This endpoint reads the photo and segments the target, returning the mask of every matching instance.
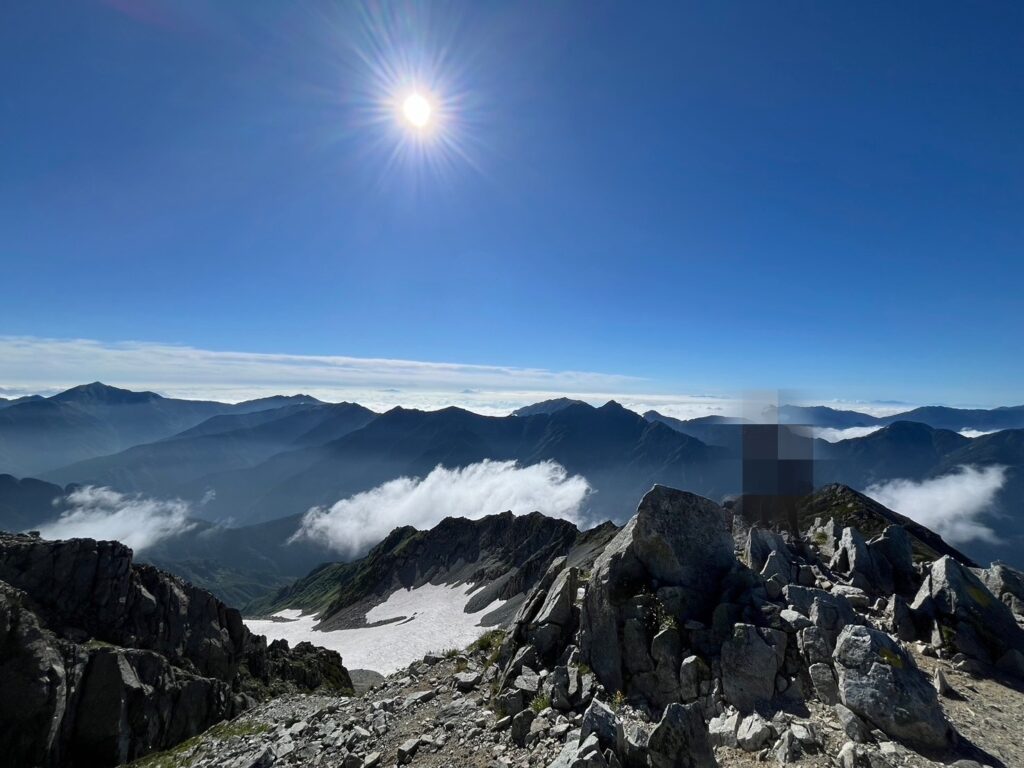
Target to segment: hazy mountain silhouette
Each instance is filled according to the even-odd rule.
[[[135,446],[116,454],[85,460],[42,475],[46,479],[63,483],[72,482],[111,486],[120,490],[165,496],[177,494],[183,485],[214,471],[223,472],[250,467],[305,443],[311,433],[319,433],[329,440],[363,427],[376,417],[375,413],[361,406],[349,403],[328,404],[315,401],[255,412],[215,416],[180,434],[152,443]]]
[[[75,387],[48,398],[31,399],[0,409],[0,470],[19,476],[37,475],[77,461],[118,452],[138,444],[151,442],[182,432],[215,415],[226,413],[244,413],[278,407],[289,402],[291,398],[275,397],[236,404],[166,398],[152,392],[135,392],[95,382]]]

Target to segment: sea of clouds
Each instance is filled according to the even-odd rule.
[[[342,553],[353,555],[378,542],[397,526],[411,525],[419,529],[428,529],[448,516],[474,519],[508,510],[518,515],[539,511],[546,515],[580,523],[582,505],[591,491],[588,481],[580,475],[570,475],[559,463],[548,461],[521,467],[516,462],[486,460],[463,468],[449,469],[439,466],[423,478],[403,477],[386,482],[375,488],[341,500],[329,507],[314,507],[307,512],[293,540],[305,538],[321,542]]]
[[[189,518],[190,504],[179,499],[164,500],[137,495],[126,495],[105,487],[85,486],[70,493],[65,500],[67,507],[55,521],[39,526],[40,534],[47,539],[90,538],[100,540],[117,540],[137,551],[141,551],[168,537],[180,534],[196,526]]]
[[[965,465],[948,474],[923,480],[895,479],[872,485],[864,492],[880,503],[908,517],[938,533],[951,544],[958,544],[978,540],[989,542],[997,541],[994,532],[978,518],[991,510],[996,495],[1006,481],[1006,468],[1002,466],[975,467]]]

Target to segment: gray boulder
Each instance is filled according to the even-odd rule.
[[[736,732],[736,741],[739,747],[745,751],[750,752],[758,751],[772,736],[771,727],[760,714],[753,713],[743,718]]]
[[[633,693],[632,677],[636,672],[654,671],[654,660],[645,658],[653,637],[647,635],[646,625],[628,624],[629,620],[636,617],[636,596],[642,587],[655,588],[660,595],[667,588],[671,590],[671,607],[665,606],[680,627],[689,619],[704,619],[716,599],[722,578],[735,564],[731,539],[725,525],[723,511],[717,504],[700,496],[656,485],[642,500],[635,515],[609,543],[595,562],[581,612],[581,653],[607,690]]]
[[[870,594],[888,594],[893,591],[892,574],[888,561],[881,558],[876,559],[864,538],[856,528],[845,527],[830,564],[830,569],[844,574],[849,578],[852,585]]]
[[[808,617],[811,623],[820,631],[820,635],[831,652],[842,629],[851,624],[858,624],[863,622],[849,601],[842,595],[830,593],[820,589],[789,585],[784,590],[786,600],[791,608]]]
[[[792,580],[793,555],[785,539],[779,534],[768,529],[757,527],[753,527],[749,530],[744,547],[743,558],[745,563],[754,571],[761,572],[767,578],[778,569],[787,583]],[[770,561],[774,561],[772,572],[767,574],[763,573]]]
[[[967,655],[988,663],[994,663],[1012,649],[1024,651],[1024,632],[1017,623],[1007,605],[998,599],[970,569],[947,555],[934,562],[910,606],[917,614],[932,618],[941,628],[939,634],[941,640]]]
[[[1012,612],[1019,616],[1024,616],[1024,573],[997,561],[988,568],[981,571],[979,576],[991,592],[1010,607]]]
[[[618,717],[606,704],[594,699],[584,714],[581,725],[581,742],[593,733],[603,746],[614,748],[617,740]]]
[[[750,712],[756,705],[770,700],[775,694],[775,678],[785,654],[785,633],[761,629],[749,624],[736,624],[730,639],[723,644],[721,650],[721,675],[725,698],[742,712]]]
[[[511,739],[518,747],[525,747],[531,726],[536,718],[536,714],[530,709],[524,709],[513,717],[511,727]]]
[[[914,567],[912,541],[904,526],[890,525],[880,534],[868,541],[868,548],[876,565],[881,565],[881,570],[887,570],[891,577],[891,588],[900,593],[912,593],[917,590],[919,578]]]
[[[862,626],[848,626],[840,635],[833,656],[837,673],[840,700],[848,708],[890,736],[918,748],[941,749],[950,745],[955,732],[945,718],[934,689],[906,652],[885,633]]]
[[[661,719],[652,732],[648,741],[649,761],[652,768],[716,768],[717,764],[700,708],[695,704],[684,705],[675,703],[666,707]]]

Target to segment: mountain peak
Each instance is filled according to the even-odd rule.
[[[118,404],[144,402],[164,398],[153,392],[147,391],[137,392],[108,385],[98,381],[92,383],[75,386],[51,397],[50,399],[57,402],[99,403],[106,404]]]
[[[549,415],[569,407],[576,406],[592,407],[584,401],[565,397],[561,397],[543,401],[519,408],[512,412],[511,416],[524,417],[538,415]]]

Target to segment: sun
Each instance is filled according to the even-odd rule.
[[[401,111],[405,121],[415,128],[421,130],[427,128],[433,116],[433,107],[429,99],[420,92],[412,92],[402,102]]]

